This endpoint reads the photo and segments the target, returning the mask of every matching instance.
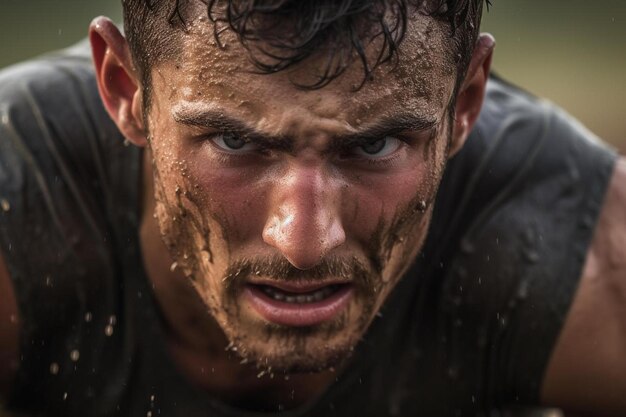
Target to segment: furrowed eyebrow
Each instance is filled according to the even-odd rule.
[[[381,139],[387,136],[392,136],[409,131],[418,132],[430,130],[439,125],[439,119],[432,117],[427,117],[410,113],[389,116],[364,126],[360,131],[336,138],[336,145],[341,147],[362,144]]]
[[[262,146],[288,150],[292,148],[292,138],[276,136],[269,136],[242,121],[227,115],[222,112],[208,109],[196,110],[183,108],[173,111],[173,117],[176,122],[187,125],[211,129],[222,132],[230,132],[249,139]],[[407,131],[424,131],[432,129],[440,123],[437,118],[418,115],[410,113],[396,115],[388,116],[374,122],[364,125],[360,130],[332,138],[331,148],[343,148],[363,144]]]
[[[223,112],[210,110],[196,111],[185,109],[180,110],[174,110],[172,114],[175,121],[185,125],[211,129],[221,132],[231,132],[241,137],[249,139],[262,146],[270,146],[274,148],[287,149],[291,146],[287,138],[282,137],[270,136],[258,131],[251,126],[237,119],[224,114]]]

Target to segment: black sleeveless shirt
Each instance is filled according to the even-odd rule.
[[[482,116],[463,150],[449,162],[440,188],[426,245],[358,346],[350,365],[318,400],[281,414],[287,416],[453,416],[498,415],[498,410],[517,405],[537,405],[544,372],[573,297],[616,156],[564,112],[492,76]],[[190,384],[174,365],[166,347],[161,316],[143,267],[138,237],[142,150],[127,145],[101,105],[86,44],[0,71],[0,247],[6,260],[17,297],[22,325],[20,367],[8,409],[33,415],[68,416],[244,416],[267,415],[236,410]]]

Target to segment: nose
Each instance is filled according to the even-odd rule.
[[[296,268],[304,270],[315,267],[331,251],[345,242],[345,232],[341,222],[339,209],[340,205],[341,188],[337,181],[333,181],[323,166],[312,165],[306,166],[297,165],[290,168],[288,173],[278,182],[273,187],[271,206],[267,220],[263,230],[263,240],[276,249]]]

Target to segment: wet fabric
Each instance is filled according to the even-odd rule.
[[[616,155],[568,116],[550,104],[534,98],[494,77],[490,80],[485,108],[468,144],[449,164],[436,200],[433,222],[424,248],[394,292],[356,350],[351,364],[319,400],[281,415],[292,416],[454,416],[497,415],[496,410],[519,404],[537,404],[543,374],[575,292]],[[100,104],[86,44],[2,71],[0,77],[0,244],[14,284],[22,320],[21,365],[9,409],[41,416],[239,416],[262,415],[234,409],[192,386],[177,370],[166,349],[160,314],[142,264],[138,236],[142,150],[126,145]]]

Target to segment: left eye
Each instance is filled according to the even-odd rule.
[[[393,153],[401,146],[401,142],[399,139],[392,137],[387,137],[378,139],[362,145],[360,145],[354,148],[354,153],[359,156],[370,158],[374,157],[379,158],[387,156]]]
[[[223,150],[227,151],[231,153],[240,153],[252,151],[257,149],[257,146],[251,143],[247,140],[232,133],[222,133],[212,137],[210,140],[217,146]]]

